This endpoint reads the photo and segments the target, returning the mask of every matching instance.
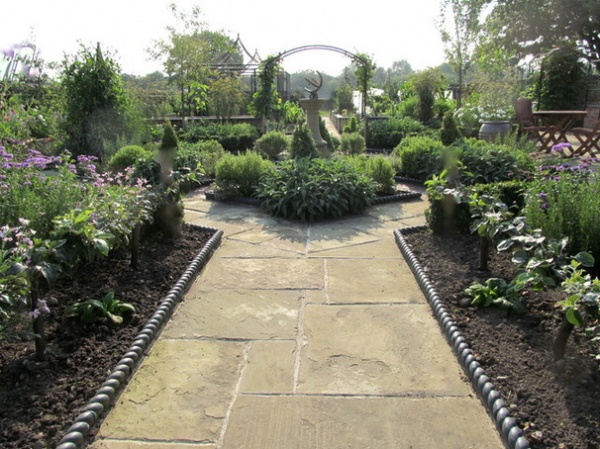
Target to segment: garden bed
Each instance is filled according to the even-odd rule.
[[[528,439],[532,448],[575,449],[595,449],[600,447],[600,365],[593,357],[600,349],[594,346],[579,332],[575,331],[568,344],[567,356],[563,361],[554,362],[552,356],[552,342],[560,323],[555,302],[564,299],[559,291],[530,292],[522,298],[528,312],[523,315],[511,315],[498,309],[473,307],[464,291],[473,281],[483,282],[490,277],[511,278],[514,268],[508,253],[492,254],[488,273],[477,270],[479,262],[478,238],[473,236],[438,237],[425,230],[405,234],[404,238],[438,293],[445,307],[466,339],[475,356]]]
[[[3,342],[0,346],[0,446],[4,449],[40,448],[55,447],[73,422],[126,352],[146,322],[154,313],[163,299],[214,234],[214,231],[185,225],[182,238],[174,241],[165,240],[159,233],[143,239],[138,270],[132,270],[129,265],[129,252],[125,250],[116,251],[107,258],[77,269],[73,277],[61,279],[54,289],[44,295],[51,310],[46,325],[48,344],[48,360],[40,363],[35,360],[32,342]],[[107,324],[83,325],[76,318],[65,318],[66,307],[74,302],[92,298],[99,299],[112,290],[117,298],[134,306],[137,312],[121,326]]]

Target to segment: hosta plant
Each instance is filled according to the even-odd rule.
[[[75,303],[67,309],[67,317],[79,317],[80,321],[85,324],[92,324],[101,321],[107,321],[115,325],[122,324],[125,315],[135,313],[135,309],[133,305],[122,302],[115,298],[114,292],[110,291],[102,300],[90,299]]]

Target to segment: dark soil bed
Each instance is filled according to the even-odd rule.
[[[104,260],[79,268],[72,279],[63,278],[53,290],[44,295],[51,310],[46,325],[48,344],[48,360],[40,363],[35,360],[32,342],[0,342],[0,447],[6,449],[53,448],[120,359],[169,291],[214,233],[186,225],[182,238],[170,242],[157,233],[145,238],[142,243],[138,270],[132,270],[129,265],[130,256],[128,251],[119,251]],[[100,299],[113,290],[117,299],[133,304],[137,312],[121,326],[104,324],[82,325],[76,318],[65,318],[66,307],[74,302],[92,298]]]
[[[493,254],[489,264],[489,272],[478,271],[479,253],[477,238],[472,236],[438,237],[425,230],[404,236],[428,275],[474,352],[476,357],[511,410],[533,448],[578,449],[600,449],[600,366],[592,356],[599,348],[592,348],[588,340],[576,331],[569,341],[566,359],[554,363],[552,355],[552,343],[560,322],[556,302],[565,298],[557,291],[531,292],[522,298],[528,312],[524,315],[511,315],[497,309],[474,308],[463,291],[474,281],[484,282],[489,277],[511,279],[514,268],[507,253]]]

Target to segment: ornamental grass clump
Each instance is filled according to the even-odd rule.
[[[341,159],[314,159],[305,158],[296,160],[288,160],[269,171],[262,179],[258,187],[257,194],[263,208],[273,216],[306,222],[312,222],[330,218],[338,218],[348,214],[357,214],[363,211],[373,200],[375,196],[375,189],[374,182],[353,164]]]

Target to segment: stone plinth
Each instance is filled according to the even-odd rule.
[[[317,148],[322,153],[326,149],[327,143],[321,135],[320,131],[319,120],[320,116],[319,112],[325,100],[317,98],[315,99],[300,99],[300,106],[306,111],[307,117],[307,121]]]

